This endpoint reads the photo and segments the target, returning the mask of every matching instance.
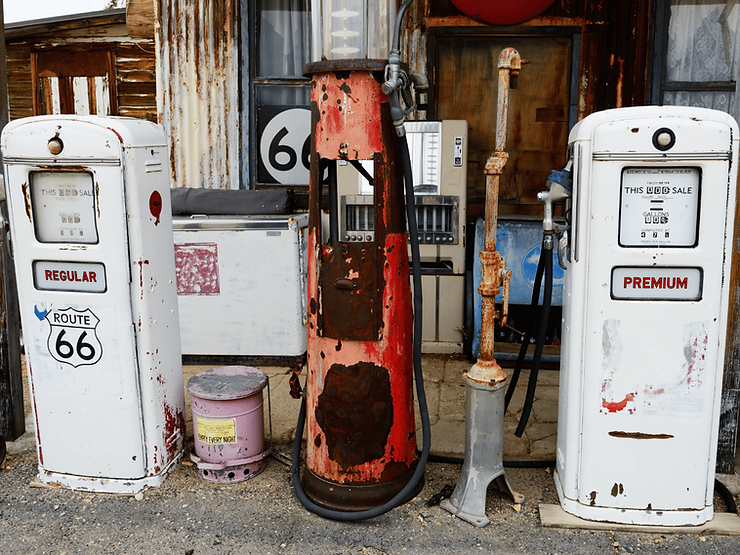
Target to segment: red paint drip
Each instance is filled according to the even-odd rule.
[[[629,401],[633,401],[634,399],[633,395],[627,394],[624,399],[618,402],[609,402],[605,400],[602,401],[602,407],[607,409],[611,413],[615,413],[621,411],[625,409]]]

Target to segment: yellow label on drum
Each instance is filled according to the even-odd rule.
[[[237,443],[235,419],[208,419],[197,416],[197,434],[199,441],[208,444],[233,444]]]

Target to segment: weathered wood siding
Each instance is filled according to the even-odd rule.
[[[9,116],[11,120],[34,115],[33,108],[32,78],[30,54],[31,50],[29,43],[7,43],[6,48],[7,71],[8,77],[9,109]]]
[[[135,117],[157,122],[156,79],[156,61],[154,40],[142,44],[142,42],[120,43],[116,45],[116,64],[118,111],[119,115]]]
[[[116,115],[129,116],[157,121],[156,83],[156,62],[154,37],[131,38],[127,35],[124,10],[111,10],[112,14],[75,22],[61,21],[57,23],[37,24],[26,26],[10,26],[6,31],[6,53],[8,77],[10,120],[34,115],[34,90],[32,60],[32,53],[44,52],[46,56],[53,53],[88,48],[95,51],[108,50],[115,59],[115,70],[112,81],[115,87]],[[37,109],[41,104],[37,98]]]

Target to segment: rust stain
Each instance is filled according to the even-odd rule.
[[[596,491],[592,491],[589,495],[590,501],[590,506],[595,506],[596,502],[597,493]]]
[[[612,488],[611,491],[611,495],[616,498],[618,494],[619,495],[623,494],[624,490],[623,484],[619,484],[615,483]]]
[[[116,136],[121,143],[122,144],[124,144],[124,139],[116,129],[112,127],[108,127],[108,131],[109,130],[116,135]]]
[[[351,340],[373,340],[377,338],[379,327],[377,258],[374,250],[371,256],[363,256],[363,246],[359,243],[340,243],[331,261],[322,260],[319,279],[319,285],[321,293],[321,310],[323,317],[323,333],[325,337],[340,338]]]
[[[657,434],[638,432],[612,431],[608,433],[609,436],[618,438],[635,439],[671,439],[675,437],[670,434]]]
[[[381,477],[381,482],[391,482],[402,479],[408,475],[411,468],[415,467],[418,462],[419,461],[413,460],[410,466],[402,462],[396,461],[391,461],[386,464]]]
[[[99,190],[99,184],[97,180],[95,182],[95,203],[97,215],[98,219],[100,219],[100,211]]]
[[[290,394],[292,399],[300,399],[303,393],[303,389],[300,383],[299,377],[302,367],[303,366],[299,364],[293,369],[292,374],[289,380]]]
[[[144,291],[144,266],[149,264],[149,260],[141,260],[133,262],[139,266],[139,283],[141,294],[141,299],[143,299]]]
[[[167,450],[168,460],[173,460],[181,448],[181,444],[185,434],[185,417],[184,410],[180,407],[173,407],[165,401],[164,404],[164,419],[163,436],[165,449]]]
[[[22,190],[24,195],[25,203],[25,211],[30,223],[32,220],[32,215],[30,195],[29,186],[28,182],[22,184]]]
[[[360,362],[350,366],[334,363],[326,374],[323,392],[319,395],[315,413],[316,421],[324,434],[330,459],[336,462],[344,469],[379,459],[384,455],[393,420],[393,399],[391,393],[390,375],[387,369],[368,362]]]

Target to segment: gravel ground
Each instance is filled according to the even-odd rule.
[[[36,454],[32,451],[15,454],[0,473],[0,552],[4,554],[70,554],[74,553],[166,555],[235,554],[407,554],[495,552],[505,554],[559,555],[640,553],[645,554],[740,554],[740,538],[719,536],[642,534],[546,529],[539,526],[538,503],[558,503],[550,469],[507,469],[507,475],[514,488],[527,497],[521,508],[493,489],[489,491],[486,512],[493,522],[480,530],[458,519],[437,506],[427,507],[425,501],[448,485],[456,485],[460,467],[456,465],[431,463],[427,467],[425,488],[416,499],[378,518],[360,523],[343,523],[326,520],[305,510],[293,495],[289,467],[272,458],[263,473],[248,481],[230,485],[214,485],[197,478],[195,467],[189,461],[179,465],[162,486],[146,492],[140,501],[131,496],[85,493],[51,488],[29,487],[36,475]],[[725,510],[721,501],[716,500],[715,510]],[[278,451],[288,454],[288,446],[278,446]]]

